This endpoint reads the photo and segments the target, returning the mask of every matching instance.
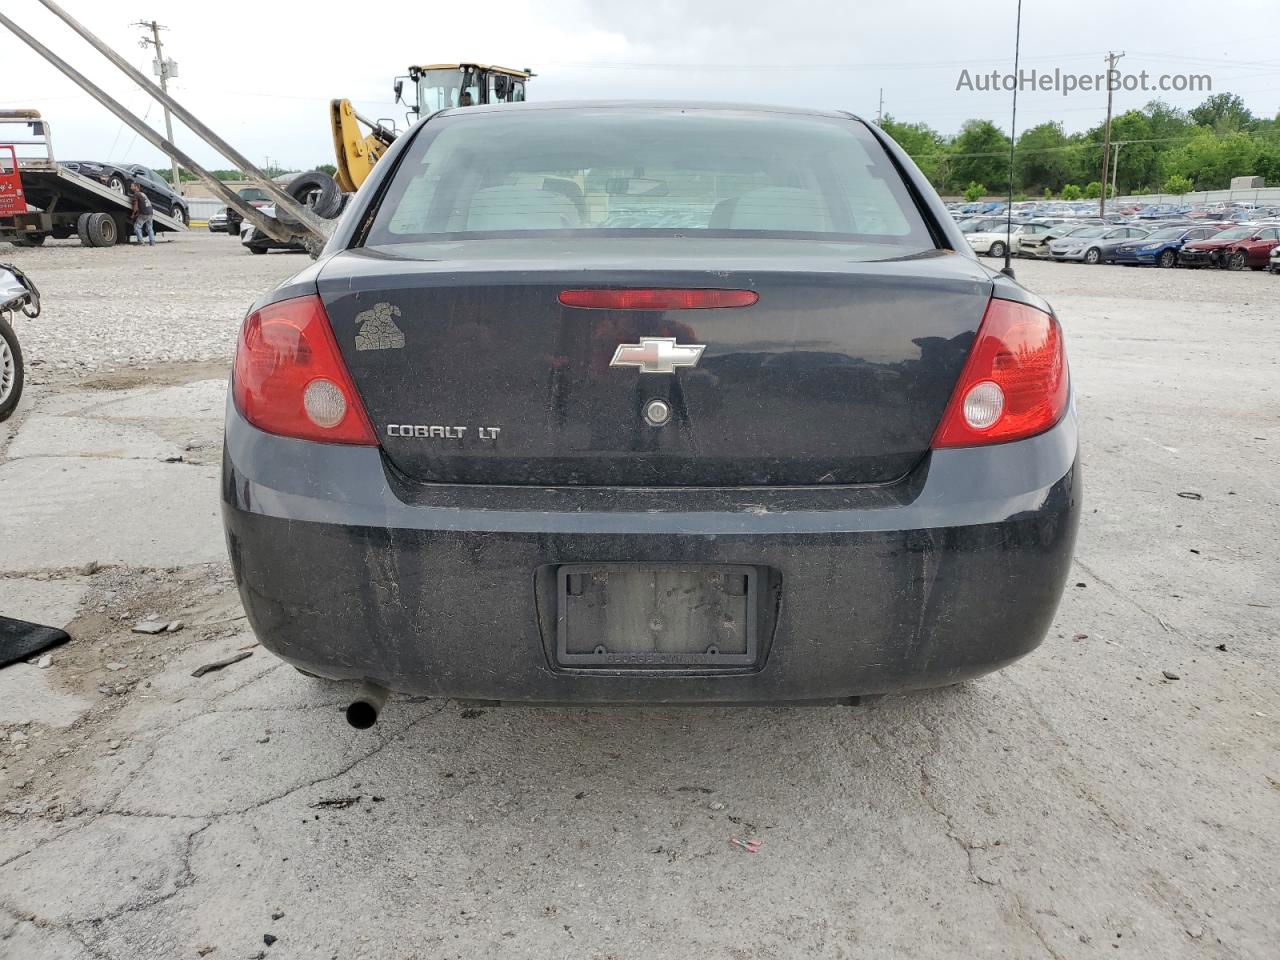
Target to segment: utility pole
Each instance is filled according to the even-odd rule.
[[[878,127],[882,124],[884,99],[883,94],[883,88],[879,88],[879,100],[876,123]]]
[[[1110,148],[1113,90],[1112,74],[1115,69],[1116,62],[1126,54],[1122,51],[1118,54],[1110,51],[1107,57],[1108,66],[1107,75],[1107,109],[1104,134],[1104,145],[1102,161],[1101,192],[1099,203],[1099,217],[1104,215],[1107,196],[1108,175],[1110,168]]]
[[[167,28],[153,20],[135,22],[135,26],[151,31],[151,38],[143,37],[140,43],[141,47],[155,46],[155,63],[161,90],[168,94],[167,84],[174,64],[164,58],[160,31]],[[171,158],[172,187],[175,193],[182,195],[179,167],[176,159]],[[163,108],[167,140],[173,142],[172,119],[169,107],[165,104]]]
[[[1113,196],[1117,194],[1118,188],[1117,184],[1118,180],[1118,164],[1121,148],[1129,143],[1129,141],[1115,141],[1112,146],[1114,147],[1114,151],[1111,176],[1111,192]]]

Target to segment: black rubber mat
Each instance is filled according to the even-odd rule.
[[[28,658],[44,650],[66,642],[71,638],[64,630],[0,616],[0,668]]]

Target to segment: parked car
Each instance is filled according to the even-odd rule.
[[[595,103],[577,106],[524,104],[438,111],[401,136],[373,172],[316,263],[264,293],[244,320],[234,362],[220,490],[231,563],[251,623],[264,647],[317,677],[365,681],[347,716],[358,727],[373,723],[388,689],[429,696],[548,702],[723,702],[823,700],[952,683],[1002,667],[1041,643],[1067,579],[1081,504],[1076,425],[1061,327],[1045,301],[977,261],[928,182],[878,128],[847,116],[789,108]],[[452,188],[422,190],[427,175]]]
[[[224,207],[209,217],[207,223],[207,227],[210,233],[223,232],[228,232],[228,221],[227,208]]]
[[[1187,209],[1174,204],[1150,204],[1139,209],[1136,213],[1137,219],[1160,219],[1185,213]]]
[[[1212,225],[1198,226],[1175,225],[1156,228],[1142,240],[1121,243],[1113,253],[1113,262],[1129,265],[1145,264],[1171,268],[1177,265],[1179,252],[1185,243],[1204,239],[1218,232],[1218,228]]]
[[[1013,247],[1015,255],[1037,258],[1049,258],[1049,242],[1071,234],[1076,231],[1084,229],[1092,224],[1083,223],[1076,221],[1064,221],[1042,233],[1027,235],[1020,235],[1013,238]]]
[[[962,234],[991,231],[1001,228],[1006,222],[1006,218],[1000,217],[984,216],[980,217],[972,217],[959,221],[958,226]]]
[[[240,231],[239,235],[241,243],[254,254],[262,255],[273,249],[280,249],[298,251],[304,251],[304,247],[298,243],[289,243],[278,241],[262,232],[252,223],[241,220],[240,225]],[[261,207],[264,214],[270,217],[275,217],[277,208],[272,204]]]
[[[131,182],[138,182],[151,201],[154,208],[160,212],[172,216],[187,225],[190,220],[188,202],[173,190],[155,171],[139,164],[117,164],[89,161],[60,162],[63,167],[100,182],[124,196],[129,196]]]
[[[1266,265],[1269,251],[1278,238],[1276,228],[1261,228],[1256,225],[1240,225],[1223,230],[1205,239],[1186,244],[1179,253],[1178,260],[1179,265],[1194,268],[1210,266],[1239,270],[1250,266],[1260,269]]]
[[[1072,232],[1069,236],[1054,240],[1049,243],[1050,256],[1056,260],[1080,261],[1091,265],[1110,262],[1114,259],[1116,249],[1127,241],[1135,241],[1149,234],[1150,230],[1136,226],[1122,226],[1118,227],[1094,226]]]
[[[1269,272],[1274,275],[1280,274],[1280,245],[1272,248],[1269,257]]]
[[[254,207],[261,209],[270,206],[274,207],[268,194],[259,187],[245,187],[237,190],[237,195]],[[226,207],[227,229],[230,234],[237,237],[241,236],[243,219],[240,213],[230,207]]]
[[[1029,236],[1041,235],[1050,231],[1055,224],[1040,222],[1026,222],[1014,221],[1011,227],[1003,220],[991,229],[967,232],[966,237],[970,247],[975,253],[987,255],[994,258],[1004,257],[1011,244],[1024,235]]]

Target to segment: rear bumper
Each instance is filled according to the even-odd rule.
[[[309,443],[267,435],[247,424],[229,404],[222,488],[224,522],[235,576],[250,622],[264,646],[294,664],[325,677],[374,680],[402,693],[475,699],[557,702],[743,702],[825,700],[953,683],[1000,668],[1038,646],[1048,629],[1067,576],[1081,504],[1075,414],[1039,437],[996,447],[935,452],[902,482],[875,488],[674,490],[533,488],[408,484],[391,472],[376,449]],[[761,627],[759,659],[752,666],[720,670],[628,670],[560,667],[555,660],[555,568],[557,564],[622,562],[750,564],[776,572],[778,584]]]

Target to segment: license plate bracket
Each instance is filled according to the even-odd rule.
[[[566,564],[557,569],[557,660],[562,666],[630,668],[713,667],[741,667],[756,664],[758,652],[758,610],[760,577],[758,568],[746,565],[700,564],[619,563],[615,564]]]

